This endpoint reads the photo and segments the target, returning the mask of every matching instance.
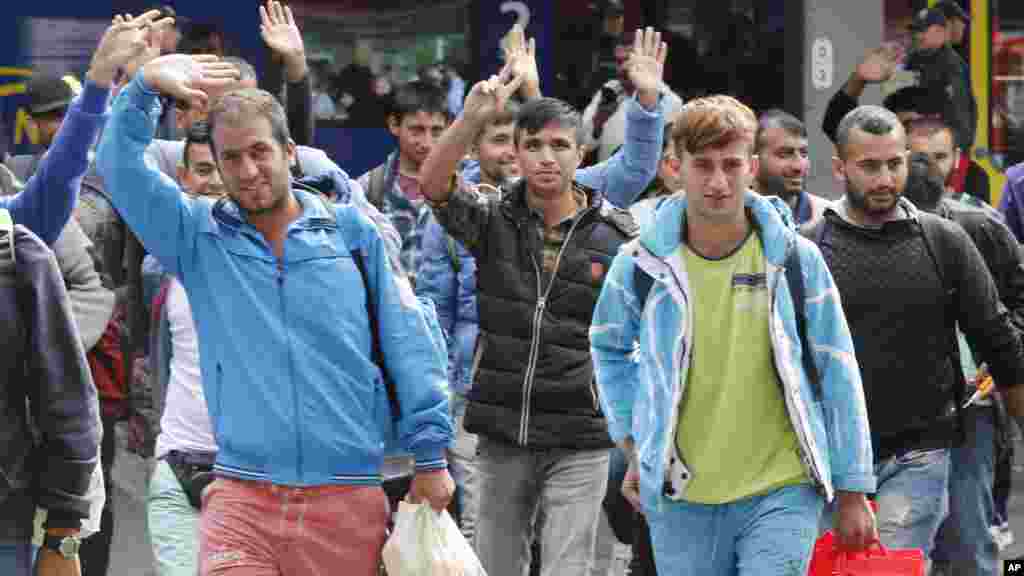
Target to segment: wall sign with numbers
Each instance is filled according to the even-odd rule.
[[[828,90],[833,86],[834,80],[834,50],[832,42],[828,37],[819,37],[812,43],[812,54],[811,63],[812,83],[815,89],[820,90]]]

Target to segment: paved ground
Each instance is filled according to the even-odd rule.
[[[121,451],[118,455],[114,470],[116,525],[109,576],[156,576],[145,517],[145,483],[148,471],[148,463],[134,455]],[[1005,558],[1024,557],[1024,444],[1017,444],[1017,464],[1014,469],[1014,488],[1010,506],[1010,524],[1016,538],[1016,542],[1003,553]],[[621,547],[615,551],[617,558],[612,571],[613,576],[620,576],[624,571],[628,550]]]

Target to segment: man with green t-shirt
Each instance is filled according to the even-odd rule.
[[[782,200],[762,197],[748,190],[759,165],[753,149],[757,121],[749,108],[727,96],[713,96],[688,103],[678,118],[674,137],[683,162],[685,196],[668,197],[658,205],[641,237],[623,247],[613,262],[596,309],[590,334],[600,396],[612,437],[631,458],[622,493],[645,512],[659,574],[744,575],[806,574],[824,502],[836,499],[839,545],[858,551],[877,539],[874,517],[865,497],[876,485],[864,395],[849,329],[832,279],[818,249],[794,231],[791,212]]]

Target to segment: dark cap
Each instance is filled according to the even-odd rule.
[[[605,8],[604,15],[622,15],[626,12],[622,0],[608,0],[605,4]]]
[[[64,109],[68,107],[76,95],[75,84],[78,83],[71,78],[46,75],[35,75],[28,81],[26,92],[29,99],[29,113],[33,115],[44,114]]]
[[[941,0],[935,4],[934,8],[941,10],[947,19],[959,19],[965,22],[969,22],[970,21],[968,13],[967,13],[957,0]]]
[[[936,25],[941,26],[945,26],[946,22],[946,17],[940,8],[926,8],[919,11],[914,17],[909,27],[911,31],[918,32],[926,30],[930,27]]]

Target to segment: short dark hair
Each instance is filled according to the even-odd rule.
[[[179,45],[179,52],[187,54],[207,54],[213,52],[213,45],[212,38],[218,36],[224,41],[224,36],[219,27],[214,24],[206,22],[191,22],[185,31]]]
[[[930,137],[937,132],[946,131],[950,133],[951,138],[954,149],[958,149],[957,134],[955,129],[952,125],[943,115],[933,117],[925,117],[918,119],[912,120],[904,127],[909,135],[915,133],[922,133]]]
[[[773,128],[779,128],[791,136],[797,136],[803,138],[807,138],[807,132],[805,124],[799,119],[793,115],[780,109],[771,109],[761,114],[758,120],[758,127],[755,136],[755,152],[759,152],[762,149],[764,132]]]
[[[521,107],[517,119],[517,125],[514,134],[514,142],[518,147],[520,140],[520,135],[523,131],[529,134],[536,134],[549,124],[554,123],[563,128],[569,128],[573,130],[577,145],[581,145],[583,141],[583,132],[581,116],[578,111],[565,101],[549,97],[542,97],[528,102]]]
[[[889,94],[883,101],[883,106],[895,113],[914,112],[925,115],[936,114],[941,114],[945,112],[943,98],[937,95],[932,91],[919,86],[906,86]]]
[[[893,112],[885,108],[871,105],[864,105],[856,108],[844,116],[838,126],[836,144],[840,158],[845,157],[845,152],[848,145],[852,129],[856,128],[869,134],[880,136],[889,134],[894,130],[901,127],[899,120]]]
[[[187,170],[190,166],[190,150],[193,145],[208,145],[212,147],[211,133],[209,125],[206,121],[201,120],[194,123],[186,132],[183,154],[183,164]]]
[[[213,103],[208,115],[207,122],[209,127],[210,141],[211,148],[216,159],[219,155],[213,135],[218,124],[224,122],[231,124],[238,124],[241,120],[257,116],[263,116],[270,124],[273,138],[283,147],[287,147],[291,139],[286,114],[281,104],[273,95],[266,91],[258,88],[245,88],[227,92],[221,96]]]
[[[926,154],[917,152],[910,154],[908,161],[908,173],[904,195],[920,209],[927,211],[934,211],[937,207],[945,192],[945,186],[942,176]]]
[[[391,114],[399,123],[407,115],[423,112],[430,114],[442,114],[447,121],[451,120],[447,102],[446,93],[436,85],[422,80],[418,80],[400,86],[395,92],[394,101]]]
[[[240,57],[234,56],[225,56],[222,60],[235,65],[239,72],[239,81],[250,80],[258,80],[258,76],[256,71],[252,64]]]

